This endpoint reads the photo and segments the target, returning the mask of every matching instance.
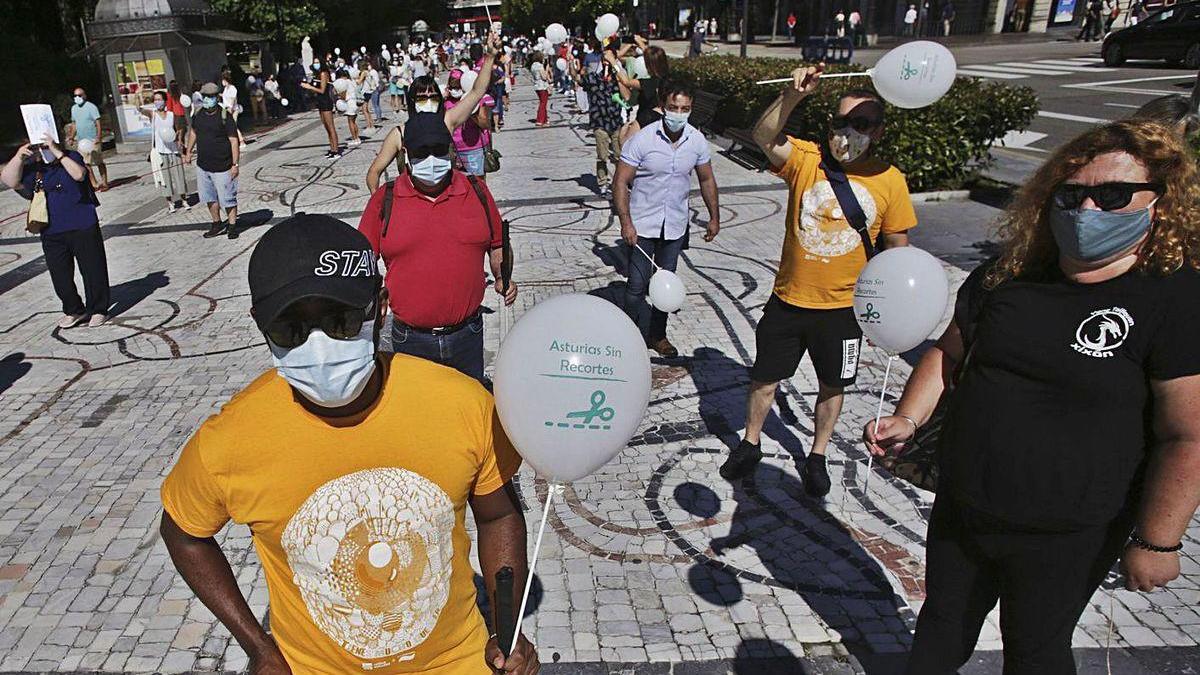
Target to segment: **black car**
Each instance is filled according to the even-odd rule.
[[[1173,64],[1183,63],[1189,69],[1200,69],[1200,2],[1188,2],[1174,5],[1152,14],[1135,25],[1109,34],[1103,42],[1102,53],[1105,64],[1111,67],[1119,66],[1128,59],[1161,59]]]

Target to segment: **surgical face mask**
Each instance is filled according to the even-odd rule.
[[[414,163],[410,161],[410,172],[413,178],[428,186],[436,185],[442,181],[451,170],[451,161],[449,156],[430,155]]]
[[[831,151],[835,158],[841,162],[852,162],[860,158],[869,148],[871,141],[871,136],[849,127],[835,129],[830,132],[829,141]]]
[[[673,133],[676,133],[682,130],[690,117],[690,113],[666,111],[663,116],[663,123],[667,130]]]
[[[215,97],[204,96],[202,99],[202,104],[203,108],[208,109],[214,108],[217,104],[217,99]]]
[[[1096,262],[1110,258],[1131,248],[1146,234],[1152,223],[1151,208],[1157,199],[1144,209],[1126,213],[1079,208],[1075,209],[1064,209],[1055,205],[1050,207],[1049,222],[1052,233],[1061,253],[1072,259],[1084,262]]]
[[[436,113],[438,110],[438,103],[436,99],[426,99],[424,100],[418,100],[415,105],[415,108],[418,113]]]
[[[154,105],[156,110],[161,110],[165,109],[165,102],[163,101],[154,101]]]
[[[450,97],[457,99],[462,97],[464,92],[461,88],[451,88],[448,93]]]
[[[315,72],[319,71],[320,67],[320,62],[318,61],[314,61],[311,66],[312,70]]]
[[[84,97],[79,95],[75,95],[73,98],[75,104],[81,106],[84,102],[85,101]]]
[[[268,341],[274,364],[279,375],[311,402],[326,408],[335,408],[346,405],[355,400],[365,388],[375,368],[374,320],[364,321],[360,334],[349,340],[334,340],[319,329],[313,330],[303,345],[290,349],[281,348]]]

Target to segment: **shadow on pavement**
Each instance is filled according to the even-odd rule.
[[[2,394],[23,377],[31,371],[32,365],[30,362],[25,360],[25,353],[21,352],[14,352],[3,357],[0,361],[0,394]]]
[[[127,281],[111,287],[110,292],[113,302],[108,312],[110,317],[118,317],[139,304],[153,294],[155,290],[169,286],[170,278],[165,271],[161,270],[152,272],[139,279]]]

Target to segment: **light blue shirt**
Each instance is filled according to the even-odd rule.
[[[97,139],[97,126],[96,121],[100,119],[100,113],[97,107],[90,101],[86,101],[81,105],[71,105],[71,117],[76,129],[75,136],[77,140],[90,139],[94,140]]]
[[[688,203],[692,173],[697,167],[711,162],[708,142],[702,133],[690,124],[686,125],[678,141],[673,144],[663,130],[661,120],[642,129],[625,144],[622,150],[621,161],[636,169],[636,176],[631,190],[630,215],[638,235],[642,237],[675,240],[683,237],[687,230],[690,218]]]

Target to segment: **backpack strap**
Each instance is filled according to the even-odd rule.
[[[509,232],[509,222],[502,219],[501,224],[502,251],[501,278],[504,292],[507,293],[510,284],[513,264]],[[495,239],[495,231],[493,221],[486,197],[478,180],[474,175],[466,174],[467,179],[473,189],[483,208],[488,225],[489,233],[489,242]]]
[[[381,227],[378,246],[376,252],[377,258],[381,256],[382,244],[389,228],[394,198],[394,181],[390,181],[385,184],[384,191],[383,204],[381,205],[380,214]]]
[[[834,158],[822,147],[821,153],[822,158],[819,166],[826,176],[848,222],[859,233],[866,256],[869,261],[876,253],[876,248],[871,239],[870,233],[865,214],[854,193],[851,184],[839,162]]]

